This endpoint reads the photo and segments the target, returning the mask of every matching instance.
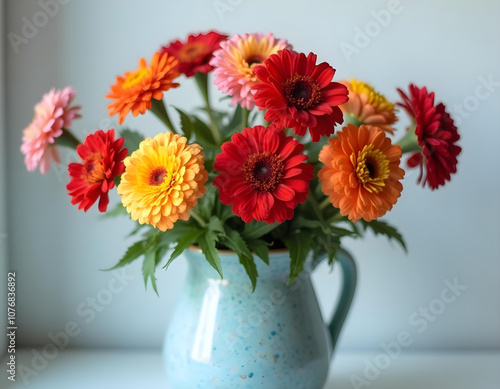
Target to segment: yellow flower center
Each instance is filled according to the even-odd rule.
[[[254,67],[262,63],[272,54],[274,54],[283,47],[276,45],[272,45],[268,38],[263,38],[259,41],[255,37],[251,36],[246,40],[241,39],[238,43],[238,47],[233,49],[232,56],[235,58],[238,71],[247,78],[255,82],[257,78],[254,73]]]
[[[187,44],[180,49],[177,55],[180,62],[188,63],[196,59],[205,53],[207,49],[207,44],[200,42],[193,42]]]
[[[150,75],[150,70],[147,68],[141,68],[127,75],[122,87],[125,89],[128,89],[133,87],[140,83],[144,78]]]
[[[374,149],[374,144],[369,145],[365,145],[362,150],[358,152],[357,156],[353,153],[350,158],[352,163],[355,168],[356,175],[359,182],[365,189],[371,193],[378,193],[384,189],[385,181],[389,176],[389,162],[385,154],[378,149]]]
[[[87,156],[84,161],[82,171],[82,179],[91,185],[101,181],[105,178],[105,174],[102,159],[102,155],[99,153],[94,153]]]
[[[377,111],[388,111],[390,112],[394,110],[394,104],[388,101],[385,96],[375,90],[371,85],[361,81],[351,78],[350,80],[352,91],[358,94],[364,94],[368,95],[368,103],[372,105]]]

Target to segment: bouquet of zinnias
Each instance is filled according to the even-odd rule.
[[[108,107],[110,116],[117,114],[120,125],[130,112],[134,116],[151,111],[166,125],[168,131],[146,139],[135,131],[123,130],[118,138],[113,130],[97,130],[81,142],[69,131],[72,121],[80,117],[80,107],[72,105],[75,95],[74,89],[51,90],[36,107],[34,121],[24,130],[22,148],[27,168],[32,171],[39,166],[43,175],[49,171],[51,161],[60,163],[57,145],[75,147],[81,161],[68,164],[70,181],[67,187],[72,203],[85,211],[98,201],[99,212],[106,212],[109,202],[108,192],[116,186],[122,202],[111,214],[128,213],[137,224],[133,234],[142,236],[127,251],[115,267],[123,266],[144,256],[143,273],[156,290],[155,269],[169,253],[165,267],[192,245],[199,246],[210,264],[224,277],[217,250],[228,249],[236,253],[255,287],[258,277],[255,260],[269,261],[269,249],[286,248],[290,251],[290,283],[300,274],[310,253],[316,258],[326,254],[332,264],[344,236],[358,237],[368,228],[405,244],[397,229],[378,219],[391,209],[401,195],[404,172],[401,166],[402,153],[408,153],[407,167],[420,169],[419,183],[434,190],[445,183],[456,170],[459,151],[457,129],[442,103],[436,104],[433,93],[411,84],[408,92],[399,91],[402,101],[394,105],[367,83],[356,80],[334,82],[335,70],[326,62],[318,63],[316,54],[295,52],[287,41],[258,33],[231,37],[211,31],[205,34],[191,35],[185,42],[175,41],[154,54],[149,64],[142,58],[137,69],[119,76],[106,97],[112,100]],[[180,86],[176,81],[181,74],[196,81],[204,103],[204,111],[195,115],[176,108],[180,120],[173,122],[163,101],[164,92]],[[224,112],[214,109],[210,100],[208,76],[211,72],[217,89],[231,97],[231,108]],[[397,144],[391,141],[398,105],[413,120],[404,137]]]

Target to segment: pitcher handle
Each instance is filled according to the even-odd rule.
[[[341,266],[342,272],[342,288],[338,303],[331,321],[328,326],[328,330],[331,338],[332,354],[332,357],[334,352],[338,338],[352,302],[356,287],[357,279],[357,271],[355,262],[351,255],[346,250],[338,249],[338,262]]]

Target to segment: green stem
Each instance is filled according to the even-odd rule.
[[[319,208],[320,210],[324,210],[327,206],[331,205],[330,200],[329,202],[329,197],[327,197],[319,204]]]
[[[343,125],[345,126],[348,124],[352,124],[357,126],[358,127],[364,123],[355,117],[349,114],[345,114],[344,117],[344,121]]]
[[[210,129],[213,137],[216,143],[219,144],[221,143],[221,137],[218,129],[213,110],[212,110],[210,102],[208,86],[208,74],[197,72],[194,77],[201,94],[204,101],[207,113],[209,117],[210,123]]]
[[[167,111],[164,103],[163,100],[158,100],[152,99],[152,101],[151,112],[160,120],[166,125],[169,130],[175,134],[177,134],[177,131],[176,131],[174,126],[171,121]]]
[[[81,142],[73,135],[69,129],[64,129],[63,127],[63,133],[59,137],[55,139],[55,144],[59,146],[70,147],[68,148],[76,149],[77,146],[81,144]]]
[[[340,221],[340,220],[344,219],[344,215],[343,217],[340,213],[341,212],[337,213],[327,220],[326,222],[328,225],[336,221]]]
[[[249,110],[245,108],[243,108],[242,111],[242,129],[244,129],[248,127],[249,117],[251,110]]]
[[[416,124],[414,122],[410,127],[406,134],[396,143],[401,146],[402,152],[402,153],[413,152],[418,151],[416,152],[421,152],[422,150],[418,143],[418,139],[416,134],[415,133]]]
[[[200,215],[199,215],[193,210],[192,210],[189,212],[191,217],[197,221],[200,225],[203,228],[207,226],[207,223],[202,219]]]

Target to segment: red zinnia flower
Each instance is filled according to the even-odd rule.
[[[287,137],[283,130],[273,127],[254,126],[232,136],[231,141],[222,144],[222,153],[218,154],[215,159],[214,168],[221,173],[214,179],[213,184],[219,189],[220,201],[227,205],[232,205],[232,211],[247,223],[253,220],[264,221],[269,224],[276,222],[281,223],[292,218],[294,213],[294,208],[305,201],[309,191],[309,182],[313,177],[314,166],[305,163],[307,156],[302,153],[304,146],[291,137]]]
[[[209,63],[215,50],[220,49],[220,42],[224,41],[229,36],[213,31],[211,31],[206,34],[190,35],[185,43],[178,40],[170,42],[169,46],[162,47],[161,52],[170,54],[179,60],[175,71],[183,73],[188,77],[194,76],[197,72],[208,73],[214,68]]]
[[[127,155],[127,148],[122,149],[124,138],[114,139],[114,130],[112,129],[106,132],[99,130],[94,133],[87,136],[83,144],[77,146],[76,150],[78,154],[82,159],[84,163],[72,163],[68,165],[68,170],[71,180],[67,187],[69,194],[72,197],[71,204],[79,204],[78,209],[82,209],[86,212],[95,202],[100,196],[98,208],[100,212],[105,212],[109,202],[108,191],[114,187],[114,178],[122,173],[125,168],[123,160]]]
[[[283,49],[276,54],[272,55],[265,61],[264,65],[255,67],[254,72],[261,82],[251,87],[255,91],[254,100],[260,110],[267,109],[264,117],[267,121],[276,123],[279,127],[292,128],[296,134],[304,136],[308,127],[313,142],[319,141],[321,136],[333,134],[335,125],[343,123],[343,115],[341,110],[338,106],[348,101],[348,91],[344,85],[332,81],[335,71],[328,63],[324,62],[316,65],[317,56],[311,52],[306,58],[305,53],[298,53]]]
[[[404,102],[397,104],[405,109],[415,122],[415,132],[421,151],[412,154],[407,163],[410,168],[420,166],[420,175],[417,183],[422,182],[423,187],[427,183],[433,190],[450,180],[450,174],[457,172],[457,156],[461,152],[461,148],[455,144],[460,138],[453,120],[445,110],[445,106],[441,103],[434,105],[434,93],[428,93],[426,87],[419,88],[410,83],[408,97],[401,89],[397,90]]]

